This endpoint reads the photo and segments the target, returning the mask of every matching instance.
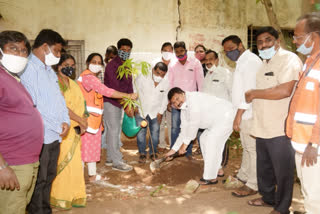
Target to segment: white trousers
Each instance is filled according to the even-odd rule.
[[[88,175],[91,176],[95,176],[96,174],[96,162],[89,162],[87,163],[88,169]]]
[[[200,143],[202,154],[204,161],[204,167],[203,178],[207,180],[211,180],[217,178],[218,171],[221,166],[222,155],[225,144],[229,137],[232,132],[232,128],[233,118],[226,118],[218,124],[210,128],[205,130],[200,137]]]
[[[241,166],[237,175],[238,178],[244,181],[246,181],[246,186],[250,187],[252,189],[257,191],[258,189],[257,183],[256,160],[256,139],[252,137],[249,133],[251,130],[252,120],[242,120],[240,127],[241,131],[240,132],[240,136],[242,147],[243,147],[242,160]]]
[[[305,164],[302,168],[301,166],[302,154],[296,152],[295,157],[297,173],[301,183],[301,188],[304,198],[304,207],[307,214],[319,214],[320,212],[320,157],[318,156],[316,165],[307,167]]]

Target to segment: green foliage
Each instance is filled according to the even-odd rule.
[[[262,0],[256,0],[256,3],[258,3]]]
[[[124,97],[121,102],[120,104],[123,105],[124,110],[127,106],[129,109],[130,110],[133,108],[140,106],[140,103],[138,101],[130,99],[129,97]]]
[[[121,80],[124,76],[127,80],[129,77],[130,76],[132,76],[134,84],[135,84],[135,79],[139,73],[140,71],[142,75],[146,76],[149,74],[150,68],[151,67],[150,64],[144,61],[143,61],[139,63],[133,62],[133,59],[127,59],[122,65],[118,67],[117,73],[117,79]],[[127,107],[128,107],[130,111],[132,108],[139,107],[141,108],[141,103],[135,100],[132,100],[128,97],[124,97],[124,98],[120,104],[122,104],[124,109]]]
[[[150,64],[144,61],[143,61],[139,63],[133,62],[133,59],[127,59],[122,65],[118,67],[117,74],[118,72],[117,78],[121,80],[124,76],[128,79],[129,75],[133,77],[133,80],[139,73],[140,70],[141,72],[141,74],[145,76],[149,74],[150,66],[151,68]]]

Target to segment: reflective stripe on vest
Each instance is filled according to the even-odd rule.
[[[93,134],[97,134],[99,130],[99,127],[98,129],[94,129],[90,127],[89,127],[85,130],[88,132]]]
[[[317,115],[315,114],[308,114],[300,112],[296,112],[294,116],[294,120],[298,123],[306,124],[310,125],[314,125],[317,119]]]
[[[97,107],[87,106],[87,111],[90,113],[94,113],[102,115],[103,113],[103,109],[95,108]]]
[[[320,74],[319,70],[313,69],[311,69],[307,76],[308,77],[315,79],[318,81],[320,81]]]

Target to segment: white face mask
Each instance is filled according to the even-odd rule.
[[[98,72],[102,71],[102,66],[101,65],[89,64],[89,70],[94,73],[98,73]]]
[[[184,110],[187,109],[187,105],[185,101],[181,106],[180,109],[180,110]]]
[[[7,54],[3,53],[2,49],[0,47],[0,50],[2,54],[2,58],[0,61],[1,63],[8,71],[12,73],[17,74],[23,71],[28,61],[28,58],[19,56],[11,55],[12,54]]]
[[[212,65],[209,69],[206,65],[206,69],[209,71],[214,71],[216,67],[216,65]]]
[[[168,61],[172,58],[173,54],[174,53],[168,52],[162,52],[161,55],[162,53],[162,58],[167,61]]]
[[[51,51],[50,47],[48,47],[50,53],[45,55],[45,64],[49,66],[55,65],[59,63],[60,60],[61,59],[53,55],[53,53]]]
[[[153,80],[157,83],[159,83],[163,78],[161,76],[157,76],[153,74]]]

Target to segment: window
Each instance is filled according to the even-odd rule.
[[[258,55],[259,55],[258,52],[256,42],[256,33],[258,28],[259,30],[259,27],[255,27],[251,25],[248,28],[248,48],[254,53]],[[294,32],[292,29],[283,29],[281,30],[284,36],[284,38],[286,42],[286,49],[290,51],[295,52],[296,50],[296,48],[294,44],[292,43],[293,39],[292,39]]]

